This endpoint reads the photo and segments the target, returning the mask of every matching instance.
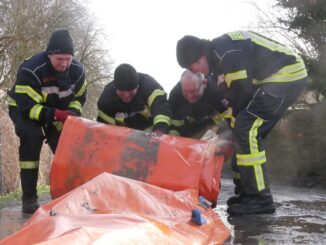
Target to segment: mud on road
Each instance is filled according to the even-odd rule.
[[[299,188],[277,185],[272,185],[272,191],[277,208],[276,213],[271,215],[256,215],[237,217],[229,217],[226,212],[226,199],[233,194],[233,185],[231,180],[227,179],[222,179],[222,186],[216,211],[231,230],[232,236],[225,244],[321,244],[326,244],[326,190],[322,190],[317,188]],[[20,229],[22,226],[31,216],[21,214],[21,202],[13,200],[0,203],[0,240]],[[44,204],[50,201],[50,194],[44,194],[40,196],[40,203]]]

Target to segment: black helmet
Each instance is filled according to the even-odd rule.
[[[134,67],[128,64],[121,64],[115,69],[114,76],[114,84],[116,88],[116,89],[124,91],[128,90],[132,90],[138,87],[139,85],[139,79],[138,74]]]
[[[177,46],[176,50],[177,60],[180,66],[184,68],[189,68],[189,66],[197,61],[204,53],[204,41],[194,36],[186,35],[181,39],[177,42]]]

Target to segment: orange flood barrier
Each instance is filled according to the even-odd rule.
[[[50,179],[51,195],[54,199],[77,187],[96,176],[104,172],[108,172],[117,175],[141,181],[170,190],[177,191],[188,189],[198,190],[198,194],[215,203],[219,192],[219,181],[224,155],[216,156],[215,151],[216,145],[205,141],[166,135],[158,136],[129,128],[107,125],[76,117],[69,117],[65,123],[56,153],[53,160]]]
[[[177,192],[165,189],[142,182],[105,173],[98,176],[68,193],[39,208],[29,221],[23,226],[21,230],[1,241],[0,245],[25,244],[53,245],[72,244],[84,245],[84,244],[180,244],[222,244],[230,235],[229,231],[214,211],[205,209],[198,205],[196,188]],[[194,209],[199,210],[206,222],[202,225],[198,225],[191,221],[191,214]]]

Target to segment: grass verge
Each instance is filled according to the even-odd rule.
[[[20,188],[18,191],[2,195],[0,195],[0,202],[2,202],[14,200],[20,200],[22,194],[22,190]],[[44,193],[48,193],[50,192],[50,188],[49,185],[38,185],[37,190],[38,194]]]

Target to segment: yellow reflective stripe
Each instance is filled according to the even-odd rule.
[[[257,139],[258,129],[264,122],[264,120],[258,117],[254,122],[250,130],[249,131],[249,141],[250,151],[251,153],[255,153],[259,152],[258,142]]]
[[[169,134],[171,135],[180,136],[180,133],[176,130],[169,130]]]
[[[305,69],[305,66],[303,62],[298,62],[300,63],[297,63],[285,66],[281,69],[280,68],[279,72],[284,73],[290,73],[290,74],[299,72],[304,69]]]
[[[265,189],[265,182],[263,172],[262,166],[260,165],[255,165],[254,168],[255,177],[257,185],[258,192],[259,191],[260,191]]]
[[[40,118],[40,115],[41,111],[43,108],[43,106],[39,104],[34,105],[30,110],[29,113],[29,118],[33,120],[38,120],[39,122]]]
[[[229,88],[231,84],[231,83],[236,80],[243,79],[247,78],[247,71],[245,70],[241,70],[236,72],[231,73],[227,73],[225,76],[225,80],[228,86]]]
[[[171,125],[178,127],[180,127],[184,125],[184,120],[180,120],[172,119],[171,121]]]
[[[75,94],[75,97],[79,97],[83,95],[86,89],[87,84],[85,79],[83,83],[83,84],[79,91]]]
[[[260,165],[266,162],[266,156],[265,151],[260,151],[262,152],[258,152],[249,154],[236,154],[237,161],[237,165],[240,166],[251,166]]]
[[[48,97],[48,93],[43,93],[43,101],[46,102]]]
[[[6,98],[8,105],[13,106],[17,106],[17,104],[15,100],[8,95],[7,97],[6,95]]]
[[[244,40],[249,38],[249,36],[248,32],[236,31],[232,32],[230,32],[226,33],[231,39],[235,41],[240,40]]]
[[[149,108],[146,106],[145,105],[145,109],[142,111],[136,112],[139,114],[145,117],[146,118],[150,118],[151,117],[151,113]]]
[[[270,82],[289,82],[299,80],[304,78],[307,77],[307,72],[304,65],[302,64],[299,66],[296,63],[293,67],[293,65],[286,66],[278,71],[278,72],[271,75],[271,76],[264,79],[260,81],[258,80],[254,80],[253,82],[254,84],[258,84]],[[293,70],[298,67],[299,67],[300,70]]]
[[[171,121],[170,117],[169,117],[165,115],[159,114],[160,115],[156,115],[153,120],[153,124],[155,125],[159,123],[165,123],[169,125],[170,125]]]
[[[233,128],[235,127],[235,122],[236,118],[231,115],[231,119],[230,117],[231,120],[230,123],[230,127]]]
[[[149,97],[148,100],[148,104],[150,108],[152,104],[153,103],[157,96],[161,96],[166,94],[165,91],[164,91],[160,89],[155,89]]]
[[[284,53],[290,55],[297,56],[292,50],[280,44],[273,41],[260,36],[253,33],[250,33],[251,37],[253,42],[268,49],[272,51],[276,51]]]
[[[224,113],[217,113],[212,116],[211,117],[211,118],[215,124],[217,124],[223,120],[224,118]]]
[[[259,148],[257,139],[258,129],[264,122],[264,120],[258,117],[254,122],[249,132],[249,140],[250,150],[251,154],[245,155],[237,154],[237,165],[240,166],[252,166],[254,170],[256,182],[257,184],[257,189],[260,191],[264,189],[265,189],[265,184],[262,166],[260,165],[266,162],[266,158],[265,151],[259,152]]]
[[[57,131],[61,131],[63,127],[63,123],[59,121],[54,121],[53,124],[57,130]]]
[[[21,94],[26,94],[36,102],[39,103],[43,102],[43,97],[35,91],[32,87],[23,85],[16,85],[15,88],[15,92]]]
[[[78,101],[72,101],[70,102],[68,107],[71,108],[77,109],[77,110],[81,112],[82,108],[82,106],[80,102]]]
[[[98,114],[98,118],[99,117],[105,121],[106,122],[110,124],[116,125],[116,123],[115,119],[107,115],[103,112],[99,110]]]
[[[116,117],[115,120],[117,124],[124,125],[125,124],[124,121],[125,118]],[[113,124],[112,122],[111,124]]]
[[[20,161],[19,164],[21,169],[34,169],[38,168],[39,164],[39,161]]]
[[[232,118],[232,107],[228,107],[228,109],[222,114],[224,114],[224,118]]]

